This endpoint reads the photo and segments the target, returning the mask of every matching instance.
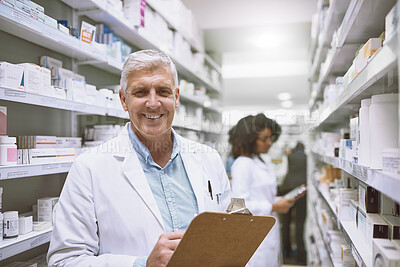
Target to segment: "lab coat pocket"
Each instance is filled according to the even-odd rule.
[[[213,191],[213,195],[207,190],[205,190],[204,195],[204,203],[205,211],[220,212],[219,202],[218,200],[220,193],[216,194]]]

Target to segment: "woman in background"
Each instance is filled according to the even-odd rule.
[[[276,213],[285,213],[289,211],[291,204],[294,200],[285,198],[277,198],[277,179],[271,168],[261,159],[260,154],[267,153],[274,142],[279,138],[281,131],[280,125],[275,121],[268,118],[263,114],[259,114],[255,116],[248,116],[241,119],[229,132],[229,141],[232,145],[232,154],[235,159],[231,169],[232,181],[232,192],[234,197],[240,197],[245,199],[246,207],[255,215],[272,215],[277,219]],[[248,267],[276,266],[280,266],[280,245],[279,224],[278,219],[276,223],[248,263]]]

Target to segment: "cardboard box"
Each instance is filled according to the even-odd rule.
[[[372,239],[379,238],[385,239],[389,239],[389,227],[385,220],[378,214],[371,213],[367,213],[366,216],[366,238],[368,242],[372,245]]]
[[[380,194],[379,201],[379,214],[384,215],[396,215],[395,208],[395,202],[391,199],[383,194]]]
[[[4,4],[12,8],[16,7],[15,6],[15,0],[0,0],[0,3]]]
[[[54,79],[59,79],[58,74],[58,68],[62,68],[62,61],[58,60],[48,56],[41,56],[40,59],[40,64],[41,66],[51,70],[51,78]]]
[[[38,217],[38,221],[41,222],[47,221],[51,223],[52,226],[53,222],[53,214],[57,203],[59,198],[57,197],[44,197],[46,198],[41,198],[37,200]]]
[[[394,6],[386,16],[385,19],[385,42],[386,42],[392,39],[392,38],[395,34],[397,30],[398,19],[399,15],[399,3],[396,3]]]
[[[27,92],[38,94],[42,93],[43,80],[41,67],[37,65],[29,63],[23,63],[21,64],[17,64],[25,69],[24,70],[23,78],[24,90]]]
[[[44,22],[45,18],[44,12],[44,8],[36,3],[31,1],[30,4],[31,12],[30,16],[39,21]]]
[[[382,215],[382,218],[386,221],[389,226],[389,238],[393,240],[400,240],[400,218],[398,217],[393,216],[389,215]]]
[[[382,47],[382,39],[380,38],[370,38],[360,50],[359,53],[366,61],[376,53],[378,49]]]
[[[51,163],[72,162],[75,158],[75,152],[74,148],[46,148],[42,149],[29,149],[29,158],[30,164],[44,164]]]
[[[33,216],[20,216],[19,219],[19,234],[21,235],[26,234],[33,231]]]
[[[384,239],[374,239],[373,242],[373,266],[397,267],[399,267],[400,265],[400,252],[396,247],[390,240]]]
[[[30,2],[32,1],[28,0],[15,0],[15,8],[21,11],[30,16],[31,12]]]
[[[0,87],[15,89],[20,90],[24,90],[24,86],[23,79],[24,68],[21,66],[13,64],[6,62],[0,62]]]
[[[17,140],[18,148],[23,149],[30,149],[35,148],[39,149],[44,148],[55,148],[57,144],[56,137],[57,136],[19,136]]]
[[[363,210],[364,212],[369,213],[378,213],[379,209],[379,192],[375,189],[360,182],[359,185],[359,208]]]
[[[82,144],[82,138],[80,137],[58,137],[56,138],[57,144],[57,148],[81,148]]]
[[[47,229],[51,227],[52,225],[53,224],[49,221],[34,221],[33,224],[33,231],[42,231]]]
[[[358,209],[357,222],[357,226],[360,232],[366,237],[366,214],[360,209]]]
[[[44,23],[49,26],[55,29],[58,29],[58,25],[57,20],[56,20],[53,18],[45,14],[44,15]]]

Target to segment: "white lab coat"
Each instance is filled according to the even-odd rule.
[[[153,248],[159,237],[165,230],[161,215],[136,153],[131,144],[126,126],[119,136],[101,146],[79,156],[75,161],[68,175],[55,212],[55,223],[48,255],[49,266],[105,266],[132,267],[137,256],[148,256]],[[228,206],[230,199],[230,188],[224,166],[218,153],[209,147],[188,140],[176,134],[181,143],[181,154],[184,165],[197,200],[199,213],[206,211],[224,211]],[[208,189],[208,180],[210,180],[214,196],[212,201]],[[220,193],[222,201],[218,205],[216,195]]]
[[[252,158],[240,156],[234,162],[231,169],[232,181],[232,197],[240,197],[245,199],[245,203],[253,215],[273,215],[277,220],[273,227],[250,260],[247,266],[252,267],[269,267],[280,266],[280,241],[279,224],[278,219],[275,213],[272,213],[272,204],[279,199],[276,197],[277,191],[277,182],[276,177],[272,169],[265,163],[256,157]]]

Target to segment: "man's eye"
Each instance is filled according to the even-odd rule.
[[[164,89],[159,92],[163,95],[167,95],[171,94],[171,91],[166,89]]]
[[[134,91],[134,93],[135,96],[144,95],[145,93],[145,91],[143,90],[138,90]]]

